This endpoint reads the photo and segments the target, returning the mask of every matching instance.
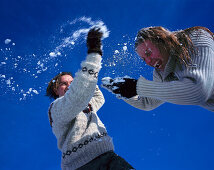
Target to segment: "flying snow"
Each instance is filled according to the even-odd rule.
[[[64,48],[70,48],[70,49],[74,48],[74,45],[79,43],[82,38],[86,39],[87,35],[89,30],[95,27],[101,28],[100,29],[100,30],[103,34],[103,39],[107,38],[108,37],[110,32],[107,28],[103,21],[97,20],[99,21],[94,21],[89,17],[80,17],[82,18],[78,18],[61,27],[60,32],[63,33],[67,26],[71,26],[76,24],[79,23],[85,23],[88,25],[84,28],[81,28],[77,30],[75,30],[68,36],[64,38],[63,39],[63,40],[53,51],[49,53],[50,57],[56,57],[60,55]]]
[[[91,28],[95,27],[99,27],[103,34],[103,40],[109,36],[109,31],[103,21],[99,20],[93,20],[89,17],[80,17],[82,18],[77,18],[72,21],[67,22],[61,26],[57,33],[51,36],[56,37],[56,42],[50,42],[49,46],[52,46],[52,48],[42,52],[38,50],[33,52],[26,51],[25,54],[21,54],[15,49],[15,45],[19,42],[13,42],[11,38],[4,39],[5,48],[0,48],[0,67],[1,71],[0,76],[0,95],[14,95],[17,97],[12,97],[13,99],[18,97],[19,101],[25,100],[29,97],[36,95],[43,94],[49,80],[44,79],[45,72],[46,74],[55,72],[58,73],[60,68],[62,67],[61,63],[67,55],[67,50],[73,50],[77,46],[84,43],[88,32]],[[56,43],[57,45],[53,47]]]
[[[44,90],[47,86],[47,76],[43,76],[52,73],[58,73],[61,69],[62,65],[61,63],[66,59],[68,49],[69,51],[75,50],[75,47],[84,43],[86,39],[88,31],[92,28],[97,27],[103,32],[103,39],[109,37],[110,32],[104,22],[100,20],[95,21],[88,17],[81,17],[65,23],[60,28],[54,36],[56,42],[50,42],[49,46],[53,46],[49,49],[47,49],[43,52],[38,51],[30,52],[26,52],[25,54],[21,54],[15,51],[15,46],[19,42],[14,42],[10,39],[5,39],[4,43],[7,44],[5,48],[0,49],[0,67],[1,71],[0,76],[0,93],[7,95],[9,94],[17,96],[20,101],[26,100],[27,98],[35,95],[44,94]],[[120,39],[113,42],[106,41],[103,48],[104,52],[103,60],[103,77],[111,76],[112,77],[122,77],[125,75],[130,75],[131,77],[140,75],[140,72],[144,71],[148,72],[145,66],[140,59],[135,53],[134,48],[134,39],[127,36],[122,36]],[[105,53],[108,49],[109,51]]]
[[[124,78],[130,78],[132,77],[125,75],[127,76],[121,77],[117,77],[113,79],[110,77],[106,77],[102,78],[102,87],[106,89],[110,92],[114,94],[113,91],[119,88],[119,87],[115,85],[118,83],[120,83],[125,82]],[[117,98],[121,99],[125,99],[129,100],[127,99],[129,98],[123,97],[119,94],[115,94]]]
[[[9,44],[11,41],[11,39],[7,39],[3,42],[5,42],[5,44]]]

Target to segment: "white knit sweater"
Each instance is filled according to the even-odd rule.
[[[190,37],[197,52],[196,54],[191,56],[193,65],[191,66],[187,66],[181,65],[175,57],[171,56],[165,68],[164,72],[155,69],[153,73],[153,81],[149,81],[142,77],[139,78],[137,84],[137,92],[138,96],[134,96],[134,97],[130,99],[125,101],[130,104],[137,108],[144,110],[150,110],[154,109],[165,102],[183,105],[198,105],[209,110],[214,112],[214,42],[212,36],[207,32],[201,29],[191,32]]]
[[[96,53],[92,53],[87,56],[86,60],[81,63],[82,69],[76,73],[75,77],[65,95],[55,100],[50,110],[52,119],[52,128],[53,132],[57,138],[58,146],[62,153],[62,166],[61,164],[63,170],[69,170],[76,169],[82,166],[92,160],[96,157],[106,152],[114,149],[113,145],[112,140],[107,134],[106,129],[104,125],[99,118],[96,113],[104,103],[104,98],[102,94],[97,85],[97,76],[99,71],[101,67],[101,56]],[[94,111],[87,113],[82,112],[88,105],[89,103]]]

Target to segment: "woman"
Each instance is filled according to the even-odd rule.
[[[75,79],[69,72],[63,72],[59,74],[50,81],[47,90],[47,96],[56,99],[50,106],[49,111],[49,116],[50,122],[53,132],[57,139],[58,147],[62,153],[62,160],[61,164],[62,170],[72,170],[76,169],[81,170],[98,170],[102,169],[111,170],[125,170],[134,169],[124,159],[114,153],[114,148],[112,140],[108,134],[104,125],[99,118],[96,112],[101,108],[104,103],[104,98],[97,85],[98,74],[101,68],[102,53],[101,44],[102,33],[97,29],[93,29],[89,31],[87,39],[88,53],[86,60],[81,63],[82,69],[76,73]]]
[[[120,78],[112,79],[107,77],[103,79],[103,86],[112,92],[116,94],[129,99],[123,99],[128,103],[142,110],[152,110],[159,106],[165,102],[168,102],[181,105],[197,105],[214,112],[214,40],[213,33],[208,29],[204,27],[194,27],[183,30],[172,32],[162,27],[147,27],[149,28],[144,28],[139,31],[136,38],[135,47],[137,54],[150,66],[154,67],[153,77],[153,81],[146,80],[143,76],[137,80],[130,78]]]

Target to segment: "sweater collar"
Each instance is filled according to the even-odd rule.
[[[164,71],[156,70],[157,71],[162,73],[163,77],[164,80],[170,73],[174,72],[176,65],[176,63],[177,61],[175,56],[170,56],[168,61],[165,67]]]

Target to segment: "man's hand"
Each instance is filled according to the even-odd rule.
[[[88,54],[93,53],[99,53],[102,57],[102,51],[101,46],[102,44],[101,39],[103,35],[103,34],[100,30],[100,28],[96,27],[94,28],[90,30],[89,30],[87,38],[87,40]]]
[[[117,94],[121,95],[121,96],[126,98],[130,98],[137,95],[136,88],[137,80],[131,78],[125,77],[120,77],[113,79],[109,77],[106,77],[102,79],[102,86],[108,90],[115,94]]]

